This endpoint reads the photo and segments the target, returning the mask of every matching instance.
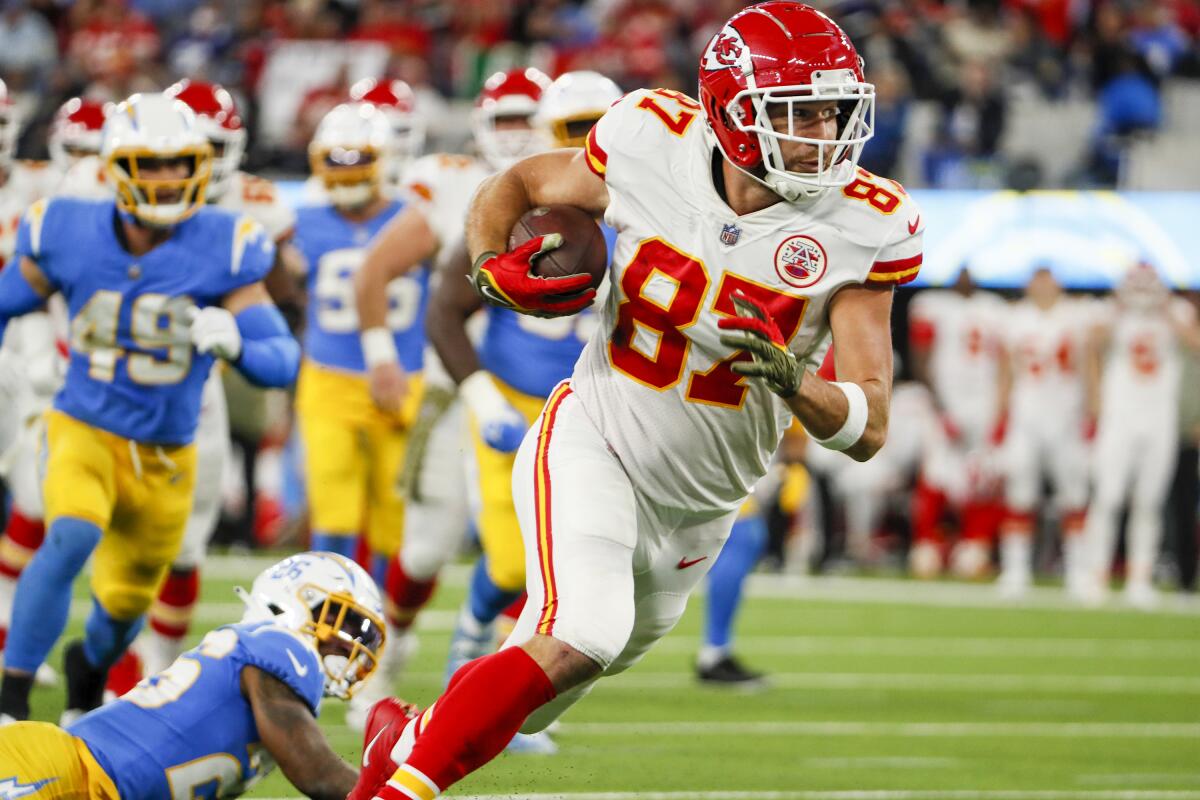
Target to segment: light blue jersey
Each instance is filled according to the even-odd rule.
[[[294,241],[308,262],[307,282],[309,299],[304,347],[306,357],[325,366],[357,373],[366,372],[360,343],[359,324],[355,301],[354,279],[363,262],[370,242],[388,222],[404,208],[404,202],[392,201],[375,217],[363,223],[350,222],[330,204],[302,208],[298,212]],[[424,326],[430,270],[423,266],[411,273],[391,281],[388,286],[389,307],[387,325],[393,332],[400,362],[406,372],[418,372],[422,369],[425,340]]]
[[[70,361],[64,386],[55,399],[55,408],[89,425],[140,442],[177,446],[192,441],[199,416],[201,392],[215,358],[195,352],[189,334],[189,309],[219,304],[228,293],[263,279],[274,263],[274,246],[262,227],[248,217],[207,206],[173,228],[169,239],[142,256],[131,255],[116,234],[120,223],[115,202],[57,198],[36,202],[25,214],[19,227],[16,254],[32,259],[67,302],[71,319]]]
[[[597,321],[595,311],[588,309],[574,316],[546,319],[525,315],[498,306],[486,305],[487,327],[479,348],[480,363],[486,371],[523,394],[546,398],[557,384],[572,374],[575,364]],[[616,231],[602,223],[610,261],[616,237]]]
[[[274,767],[274,763],[261,744],[250,703],[241,692],[242,668],[254,666],[289,686],[317,716],[323,691],[324,673],[313,645],[289,631],[268,622],[232,624],[209,633],[200,645],[184,654],[168,669],[144,680],[120,699],[86,715],[68,728],[68,732],[84,741],[95,758],[116,785],[122,800],[157,800],[168,797],[223,798],[239,796]]]

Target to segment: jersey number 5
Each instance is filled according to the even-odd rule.
[[[684,331],[696,323],[711,281],[703,263],[657,238],[644,241],[622,274],[621,289],[626,299],[618,306],[617,320],[609,345],[610,361],[616,369],[636,381],[660,391],[672,388],[682,379],[691,343]],[[808,302],[807,298],[787,294],[725,272],[710,308],[717,315],[735,315],[731,294],[740,291],[766,305],[787,341],[798,332]],[[730,408],[740,408],[746,396],[745,379],[730,368],[735,361],[750,359],[743,350],[715,363],[708,371],[691,373],[685,397],[690,401]],[[640,330],[657,340],[652,354],[635,346]],[[663,288],[650,296],[647,291],[654,283]],[[669,293],[669,300],[662,299],[663,293]]]

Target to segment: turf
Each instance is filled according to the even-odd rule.
[[[820,796],[877,798],[938,797],[1083,798],[1200,798],[1200,613],[1143,613],[992,604],[987,590],[964,591],[965,607],[913,585],[865,581],[843,583],[837,592],[765,580],[746,604],[739,626],[738,650],[749,664],[773,673],[775,685],[764,693],[746,694],[699,688],[691,676],[691,661],[701,624],[702,598],[695,598],[679,628],[633,670],[603,683],[563,719],[557,757],[504,756],[455,787],[452,794],[501,796],[672,793],[677,797],[807,798]],[[447,623],[463,592],[461,579],[440,589],[409,675],[397,689],[403,697],[424,704],[437,696],[448,638]],[[341,704],[328,700],[321,718],[336,749],[350,760],[358,756],[359,738],[343,725]],[[205,628],[232,612],[232,579],[210,572],[203,585],[204,598],[221,603],[204,611]],[[289,797],[297,795],[277,771],[253,788],[254,797]],[[61,703],[60,692],[43,688],[35,694],[35,716],[53,720]]]

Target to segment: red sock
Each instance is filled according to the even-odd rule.
[[[993,501],[970,501],[965,505],[962,513],[963,523],[963,535],[965,539],[989,544],[994,541],[996,534],[1004,515],[1004,510],[1001,504]]]
[[[377,795],[385,800],[428,800],[491,760],[505,748],[530,714],[556,696],[556,691],[542,668],[521,648],[513,647],[480,659],[458,673],[448,689],[424,715],[425,726],[420,731],[411,754],[392,779]]]
[[[0,541],[0,576],[17,579],[45,538],[45,527],[42,521],[25,516],[13,507],[10,514],[6,531]]]
[[[412,624],[419,612],[430,599],[436,586],[437,577],[427,580],[418,580],[411,577],[404,571],[398,554],[391,560],[386,577],[386,608],[389,621],[392,625],[401,630],[407,630]]]
[[[192,616],[199,592],[199,575],[197,569],[189,570],[171,570],[149,612],[150,627],[157,633],[166,637],[179,639],[185,637],[190,627]]]
[[[1082,534],[1086,519],[1086,510],[1076,509],[1064,511],[1061,522],[1063,536],[1073,536]]]
[[[914,540],[941,543],[942,535],[940,524],[947,502],[946,495],[923,481],[918,481],[914,494],[913,503],[913,530]]]
[[[143,676],[143,671],[140,659],[132,649],[126,651],[120,659],[110,668],[105,686],[106,690],[111,691],[118,697],[124,695],[140,682]]]

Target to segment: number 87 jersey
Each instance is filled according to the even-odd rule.
[[[606,182],[610,200],[604,219],[618,234],[611,267],[612,291],[601,313],[600,324],[576,366],[572,387],[638,488],[654,501],[672,509],[721,511],[736,508],[765,470],[793,416],[787,406],[763,385],[733,373],[731,364],[750,357],[719,343],[718,319],[735,313],[730,295],[739,290],[767,306],[793,351],[815,369],[830,343],[828,304],[838,289],[855,284],[888,287],[914,279],[922,262],[920,211],[899,184],[859,170],[852,183],[794,203],[784,201],[748,215],[736,216],[715,188],[713,174],[722,166],[698,102],[668,90],[638,90],[616,103],[590,132],[584,152],[589,167]]]

